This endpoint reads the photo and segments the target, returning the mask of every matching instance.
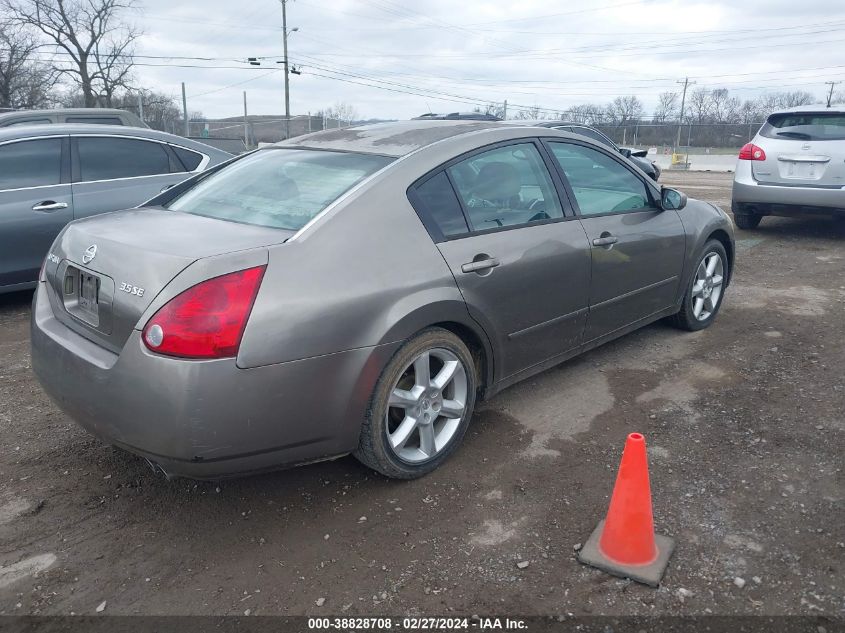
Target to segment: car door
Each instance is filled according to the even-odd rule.
[[[584,339],[585,343],[613,333],[667,309],[675,303],[684,261],[686,242],[684,229],[676,210],[661,210],[657,202],[657,192],[618,157],[600,149],[575,141],[559,141],[548,139],[548,146],[565,178],[569,192],[591,245],[591,274],[590,307]]]
[[[36,282],[40,267],[52,243],[60,231],[73,217],[73,201],[69,175],[68,140],[66,136],[12,140],[0,145],[0,288]]]
[[[167,143],[144,139],[119,136],[91,135],[72,136],[73,174],[73,192],[75,204],[75,217],[79,218],[106,212],[136,207],[168,187],[183,181],[189,174]]]
[[[480,151],[456,161],[418,186],[414,194],[428,214],[426,222],[455,278],[472,316],[484,327],[496,351],[496,374],[500,380],[575,348],[580,344],[587,309],[589,266],[589,246],[582,228],[570,210],[567,216],[539,146],[523,141]]]

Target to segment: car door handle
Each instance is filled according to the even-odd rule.
[[[461,268],[462,272],[467,273],[478,272],[494,268],[500,265],[499,260],[493,257],[490,257],[463,264]]]
[[[611,246],[618,242],[618,238],[614,236],[610,235],[606,235],[595,239],[591,242],[595,246]]]
[[[56,202],[51,200],[47,200],[37,204],[32,207],[32,211],[45,211],[49,212],[68,208],[68,204],[63,202]]]

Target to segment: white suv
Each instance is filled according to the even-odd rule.
[[[756,228],[764,215],[789,215],[822,214],[845,217],[845,107],[828,107],[817,105],[786,109],[771,114],[754,139],[740,150],[733,184],[732,209],[737,227],[744,229]]]

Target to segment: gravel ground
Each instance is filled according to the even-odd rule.
[[[737,270],[718,321],[706,331],[688,335],[658,323],[515,386],[481,406],[461,450],[439,471],[421,480],[397,483],[375,475],[350,458],[218,484],[163,480],[139,459],[94,440],[54,407],[32,376],[29,358],[29,294],[0,295],[0,614],[274,614],[365,615],[388,614],[796,614],[841,616],[845,611],[845,516],[843,512],[843,414],[845,403],[845,224],[822,219],[765,219],[758,232],[739,232]],[[662,586],[657,590],[617,579],[577,563],[576,552],[605,513],[625,435],[634,430],[647,435],[657,531],[678,540]],[[729,207],[730,174],[666,172],[663,179],[694,196]]]

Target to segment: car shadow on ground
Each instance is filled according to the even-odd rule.
[[[29,308],[32,302],[33,296],[33,290],[26,290],[24,291],[19,291],[0,294],[0,310],[8,309],[11,310],[15,310],[19,308]]]
[[[740,229],[736,230],[736,240],[751,239],[757,237],[773,237],[787,239],[828,239],[838,241],[845,239],[845,216],[837,219],[817,216],[795,217],[769,217],[764,217],[758,228],[750,231]]]

